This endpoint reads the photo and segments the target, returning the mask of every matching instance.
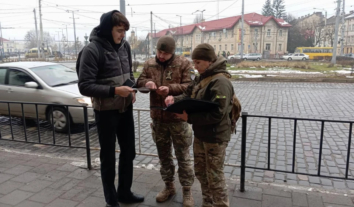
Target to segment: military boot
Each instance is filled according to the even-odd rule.
[[[192,195],[191,188],[190,186],[184,186],[183,189],[183,207],[194,207],[194,200]]]
[[[157,194],[156,199],[157,202],[163,202],[167,200],[168,200],[168,198],[176,194],[176,190],[173,182],[166,182],[165,184],[165,188]]]

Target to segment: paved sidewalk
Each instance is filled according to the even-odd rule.
[[[95,170],[89,171],[84,168],[84,160],[78,159],[64,159],[11,152],[0,150],[0,207],[8,207],[12,206],[21,207],[103,207],[105,203],[102,190],[99,170]],[[320,192],[320,189],[307,188],[296,186],[275,185],[271,183],[247,183],[247,191],[244,193],[239,192],[239,183],[235,180],[228,180],[230,203],[232,207],[289,207],[293,206],[314,207],[339,207],[354,206],[353,201],[353,193],[347,194],[332,191]],[[166,203],[160,204],[155,202],[155,196],[159,190],[163,189],[163,183],[157,170],[152,170],[136,168],[134,172],[134,178],[133,191],[145,196],[145,202],[140,204],[128,205],[121,205],[130,207],[137,206],[145,207],[150,206],[177,206],[182,206],[181,186],[177,183],[178,193]],[[201,206],[201,198],[200,185],[196,179],[193,189],[194,198],[196,202],[196,206]]]

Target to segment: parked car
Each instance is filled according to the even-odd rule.
[[[247,54],[243,56],[243,60],[252,60],[256,61],[256,60],[258,61],[262,59],[262,54],[258,53],[249,53],[251,54]]]
[[[308,55],[301,53],[295,53],[291,55],[285,55],[281,58],[289,61],[294,60],[307,60],[309,59],[309,55]]]
[[[349,54],[345,54],[346,57],[354,58],[354,54],[350,53]]]
[[[60,104],[92,107],[91,99],[80,94],[77,83],[78,79],[76,71],[59,64],[46,62],[16,62],[12,63],[0,64],[0,101],[19,102],[32,102],[54,104]],[[69,107],[69,114],[66,107],[57,106],[53,107],[45,105],[38,105],[38,113],[39,119],[47,120],[51,123],[53,118],[54,127],[57,132],[68,132],[69,120],[71,124],[84,123],[83,107]],[[36,119],[36,112],[35,105],[29,104],[24,104],[24,115],[26,119]],[[22,111],[21,104],[10,104],[11,115],[22,117]],[[9,115],[8,110],[8,105],[4,103],[0,103],[0,114],[5,115]],[[94,122],[94,113],[91,107],[88,112],[88,122]]]
[[[228,59],[230,60],[233,59],[241,59],[241,54],[237,54],[233,55],[228,56],[227,60]],[[244,57],[246,54],[243,54]]]

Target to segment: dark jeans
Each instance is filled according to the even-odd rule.
[[[100,145],[101,149],[100,153],[101,169],[101,174],[105,199],[108,204],[113,204],[117,203],[117,195],[123,196],[131,194],[131,189],[133,177],[133,161],[135,157],[135,134],[133,112],[133,108],[131,104],[125,112],[120,114],[118,110],[102,111],[95,111],[95,116],[98,132]],[[115,178],[115,162],[116,160],[115,155],[116,137],[118,138],[118,142],[121,151],[119,156],[118,179],[118,186],[116,191],[114,182]]]

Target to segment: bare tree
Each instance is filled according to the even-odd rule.
[[[333,47],[334,43],[335,30],[334,25],[327,25],[325,28],[325,38],[327,43],[329,41],[330,42],[330,46]]]
[[[26,43],[26,48],[28,49],[37,47],[37,39],[35,30],[31,30],[27,32],[24,39],[25,39]],[[53,41],[53,39],[48,32],[43,32],[43,42],[46,44],[50,45]]]
[[[196,14],[195,18],[194,19],[193,23],[198,23],[202,22],[202,15],[200,14]]]

